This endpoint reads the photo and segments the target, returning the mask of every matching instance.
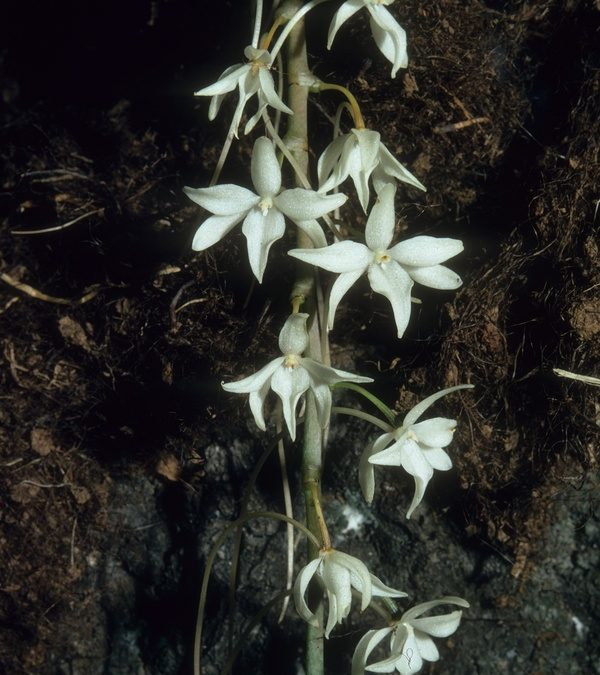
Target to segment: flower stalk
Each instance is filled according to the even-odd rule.
[[[349,103],[354,123],[354,127],[357,129],[365,129],[365,123],[357,100],[350,90],[343,86],[338,84],[321,82],[318,86],[319,91],[335,90],[341,92],[347,99]]]
[[[303,76],[309,72],[304,21],[300,19],[294,26],[289,35],[287,43],[287,68],[289,76],[288,103],[294,114],[289,118],[285,142],[304,175],[308,175],[308,87],[302,84]],[[323,433],[318,419],[316,403],[313,394],[308,392],[306,400],[303,446],[302,476],[305,502],[307,527],[315,534],[321,534],[323,520],[319,489],[322,471]],[[321,604],[316,612],[320,619],[317,625],[307,624],[305,667],[307,675],[324,675],[324,648],[323,609]],[[303,298],[305,311],[312,312],[316,306],[315,299],[315,268],[301,263],[297,268],[296,280],[291,293],[295,305],[298,298]],[[309,344],[306,354],[317,361],[321,361],[321,344],[318,321],[313,320],[309,328]],[[307,547],[309,561],[319,556],[319,550],[310,540]],[[299,228],[296,241],[304,241],[311,249],[313,245],[309,237]],[[299,184],[300,179],[297,175],[295,181]]]

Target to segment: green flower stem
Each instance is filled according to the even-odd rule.
[[[321,505],[320,498],[319,486],[317,482],[311,480],[308,486],[312,496],[316,516],[319,526],[321,535],[322,547],[324,549],[331,549],[331,541]]]
[[[303,78],[309,71],[307,56],[304,20],[300,19],[294,26],[287,40],[287,68],[289,80],[288,99],[287,103],[294,113],[289,120],[285,143],[304,176],[308,175],[308,87],[302,84]],[[314,396],[309,391],[306,396],[306,409],[304,423],[302,475],[306,509],[307,528],[318,537],[322,531],[319,520],[320,502],[320,485],[322,469],[323,435],[318,419]],[[306,640],[306,675],[324,675],[324,643],[322,602],[317,610],[318,626],[308,625]],[[315,272],[313,267],[299,263],[291,296],[296,307],[300,298],[309,313],[315,309]],[[321,362],[322,354],[318,320],[313,320],[309,328],[309,345],[306,355]],[[298,248],[313,248],[311,240],[299,228],[297,242]],[[308,556],[311,560],[318,556],[320,546],[308,541]],[[301,180],[297,174],[296,180],[299,185]]]
[[[368,400],[374,405],[383,413],[390,423],[392,425],[394,425],[396,420],[397,415],[377,397],[359,385],[348,382],[342,382],[331,385],[331,389],[343,388],[352,390],[360,394]]]
[[[324,522],[320,502],[320,484],[322,469],[322,431],[317,417],[315,400],[312,392],[308,392],[306,398],[306,406],[304,432],[302,474],[306,511],[306,522],[310,531],[321,536]],[[322,593],[319,588],[320,598],[314,596],[314,601],[319,603],[315,613],[318,621],[318,626],[307,624],[305,665],[306,669],[306,675],[324,675],[324,633],[323,628],[324,622],[322,600]],[[308,555],[309,561],[319,556],[320,546],[315,546],[314,541],[308,540]]]

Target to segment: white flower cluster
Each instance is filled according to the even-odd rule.
[[[395,199],[399,182],[425,191],[425,186],[388,151],[377,131],[366,128],[355,98],[346,90],[355,125],[348,133],[338,135],[323,151],[317,163],[318,189],[284,188],[278,147],[283,143],[271,124],[266,125],[271,137],[261,136],[254,141],[250,165],[251,188],[229,183],[205,188],[184,188],[187,196],[210,214],[197,228],[191,248],[202,252],[220,241],[240,222],[246,239],[249,265],[257,281],[262,284],[272,245],[284,237],[288,220],[310,237],[313,248],[298,248],[287,251],[293,258],[338,275],[331,288],[326,310],[319,319],[332,331],[338,305],[358,279],[366,274],[372,291],[384,296],[391,305],[398,339],[405,334],[411,315],[411,292],[415,283],[435,289],[452,290],[463,284],[459,276],[443,264],[464,250],[461,240],[420,235],[393,244],[396,226]],[[252,375],[222,385],[227,392],[248,394],[250,409],[259,429],[266,431],[264,404],[271,389],[279,398],[290,439],[296,440],[298,404],[307,391],[313,394],[318,421],[324,430],[329,423],[332,410],[331,386],[345,383],[354,388],[373,379],[330,367],[305,354],[310,346],[307,325],[311,317],[294,304],[294,313],[287,318],[279,335],[279,355]],[[373,502],[375,491],[375,465],[402,467],[415,481],[414,496],[406,514],[409,519],[422,500],[435,470],[448,471],[453,464],[445,449],[451,443],[457,422],[441,417],[421,420],[422,415],[441,397],[472,385],[461,385],[437,392],[410,409],[399,426],[388,421],[395,416],[387,408],[388,422],[358,413],[386,430],[363,451],[359,465],[359,482],[367,503]],[[431,637],[446,638],[458,628],[462,613],[460,609],[444,615],[422,616],[442,603],[467,608],[469,603],[451,595],[391,615],[388,627],[368,631],[357,644],[352,663],[352,675],[399,672],[403,675],[419,672],[425,661],[436,661],[440,655]],[[228,67],[216,82],[196,92],[197,96],[210,96],[209,119],[215,119],[227,94],[239,90],[228,139],[237,135],[248,100],[257,95],[257,108],[244,125],[244,134],[251,132],[270,107],[287,114],[293,114],[275,87],[271,69],[285,39],[297,21],[323,0],[311,0],[296,11],[296,4],[285,5],[269,33],[258,43],[262,6],[259,0],[253,42],[243,51],[248,62]],[[362,612],[377,598],[404,598],[407,594],[384,585],[359,559],[332,548],[323,518],[320,551],[298,574],[292,591],[298,613],[307,623],[319,625],[319,615],[306,599],[310,584],[321,587],[321,602],[327,597],[328,610],[323,632],[328,639],[334,627],[349,616],[353,592],[360,596]],[[381,53],[392,63],[392,77],[408,64],[406,34],[387,8],[394,0],[345,0],[335,12],[329,29],[327,45],[329,49],[342,25],[363,7],[368,11],[372,34]],[[327,220],[327,214],[343,206],[349,197],[334,191],[350,177],[358,200],[367,217],[364,235],[357,241],[342,238],[341,232]],[[369,664],[373,652],[389,636],[389,656]],[[322,225],[317,221],[324,218],[332,234],[329,243]],[[284,25],[276,45],[268,49],[275,32]],[[306,83],[321,83],[305,73]],[[326,89],[345,89],[337,85],[321,85]],[[376,196],[371,204],[371,188]]]
[[[463,250],[462,242],[454,239],[417,236],[390,247],[395,227],[395,184],[385,181],[369,214],[365,231],[366,244],[345,240],[324,247],[325,237],[316,219],[343,205],[348,197],[340,193],[329,195],[300,188],[282,190],[282,177],[272,141],[264,136],[255,141],[251,164],[251,177],[256,193],[244,187],[229,184],[197,189],[184,188],[188,197],[213,214],[201,224],[193,239],[193,250],[202,251],[215,244],[243,220],[242,231],[246,237],[250,266],[258,281],[262,282],[271,245],[285,234],[285,216],[307,233],[317,248],[289,250],[289,255],[309,263],[340,274],[331,291],[328,326],[332,328],[336,308],[344,295],[363,273],[367,273],[372,290],[388,298],[392,306],[398,337],[402,337],[409,321],[411,309],[411,291],[414,281],[438,289],[457,289],[462,282],[459,276],[441,264]],[[334,183],[347,176],[349,170],[334,168],[338,173]],[[357,174],[356,180],[365,182],[368,171]],[[330,189],[329,178],[323,183]]]

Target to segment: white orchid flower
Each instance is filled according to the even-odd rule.
[[[366,7],[370,15],[370,27],[377,46],[382,53],[392,64],[391,75],[393,79],[400,68],[406,68],[408,64],[406,33],[385,6],[392,4],[393,0],[348,0],[343,3],[334,16],[329,28],[327,48],[330,49],[334,39],[341,25],[362,8]]]
[[[203,251],[222,239],[233,227],[243,220],[242,230],[247,239],[248,255],[251,268],[258,281],[262,281],[271,245],[283,236],[285,229],[285,215],[308,234],[316,246],[324,246],[326,242],[323,232],[315,219],[342,205],[348,199],[344,194],[323,195],[311,190],[299,188],[281,190],[282,182],[281,171],[272,141],[266,137],[259,137],[254,144],[251,162],[251,176],[256,193],[246,188],[230,184],[197,189],[186,187],[183,192],[193,201],[214,214],[201,224],[193,239],[192,248],[197,251]]]
[[[318,618],[307,605],[305,597],[306,591],[312,578],[316,576],[324,588],[328,599],[328,615],[324,634],[327,639],[335,625],[347,617],[351,609],[352,587],[361,595],[361,612],[369,606],[372,597],[406,597],[406,593],[391,588],[382,583],[378,578],[371,574],[365,564],[358,559],[342,552],[330,548],[321,550],[318,557],[310,562],[299,572],[294,585],[294,599],[297,611],[304,620],[313,625],[319,626]]]
[[[279,335],[279,347],[283,356],[276,358],[256,373],[239,381],[222,385],[225,390],[234,393],[249,393],[250,407],[257,425],[262,431],[266,429],[263,413],[263,404],[270,388],[278,395],[282,403],[284,416],[291,438],[295,441],[296,431],[296,408],[300,398],[310,387],[315,397],[318,418],[323,428],[327,425],[331,413],[332,397],[329,386],[342,381],[360,383],[373,382],[372,378],[364,377],[326,366],[308,357],[302,357],[302,353],[307,349],[309,340],[306,325],[308,314],[298,313],[290,316],[286,321]]]
[[[451,443],[456,426],[456,420],[438,417],[420,422],[417,421],[431,405],[441,398],[453,392],[463,389],[471,389],[474,385],[459,385],[439,391],[420,402],[407,413],[400,427],[390,430],[377,438],[374,443],[363,452],[359,467],[359,480],[364,497],[369,503],[373,500],[375,484],[373,465],[392,466],[401,466],[415,479],[415,493],[406,517],[409,518],[422,500],[428,483],[432,477],[434,470],[447,471],[452,467],[452,461],[443,448]]]
[[[456,239],[419,236],[403,241],[390,248],[395,226],[394,198],[395,188],[391,183],[382,189],[368,217],[365,233],[366,244],[349,241],[337,242],[325,248],[315,249],[292,249],[288,254],[305,262],[339,274],[330,292],[328,327],[333,328],[336,308],[347,291],[366,271],[372,290],[387,297],[391,303],[399,339],[403,334],[410,320],[411,304],[411,291],[414,281],[429,287],[439,289],[457,289],[462,283],[460,277],[441,263],[463,251],[463,243]]]
[[[424,661],[439,661],[439,652],[431,637],[446,638],[453,634],[459,626],[462,614],[461,609],[448,614],[423,617],[421,615],[441,604],[450,604],[465,608],[469,608],[469,603],[460,597],[447,596],[436,600],[420,604],[410,609],[393,625],[382,629],[368,631],[359,642],[353,655],[351,675],[364,675],[366,671],[378,673],[390,673],[397,672],[403,675],[412,675],[421,670]],[[390,657],[367,666],[370,654],[388,635],[391,635]]]
[[[380,140],[380,134],[374,130],[364,129],[352,129],[350,133],[339,136],[325,149],[318,162],[319,192],[328,192],[339,185],[350,176],[354,183],[363,211],[367,211],[369,199],[369,180],[372,174],[377,192],[387,183],[396,180],[404,182],[425,191],[425,186],[394,157]]]
[[[239,91],[239,99],[233,118],[232,127],[233,133],[237,137],[238,128],[246,104],[253,95],[257,93],[258,103],[257,112],[249,119],[244,129],[244,134],[248,134],[254,127],[268,105],[287,114],[293,114],[292,110],[283,102],[276,92],[273,79],[270,70],[273,60],[271,54],[266,50],[249,46],[243,51],[248,63],[235,65],[227,68],[221,75],[216,82],[195,92],[194,96],[211,96],[208,116],[211,121],[216,117],[226,94],[232,91],[237,87]]]

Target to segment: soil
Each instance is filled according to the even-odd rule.
[[[227,100],[217,123],[207,123],[207,101],[190,93],[214,80],[250,40],[250,3],[159,0],[35,3],[26,0],[6,6],[0,33],[0,146],[3,163],[0,207],[0,671],[13,675],[190,674],[194,628],[203,564],[224,522],[237,517],[247,477],[271,437],[258,432],[242,398],[223,394],[220,383],[254,371],[273,356],[294,273],[285,254],[289,241],[274,245],[263,286],[252,285],[240,231],[202,255],[190,252],[190,241],[203,216],[182,194],[182,186],[208,184],[233,107]],[[397,472],[377,476],[381,488],[371,508],[364,504],[355,479],[358,456],[373,434],[361,421],[333,420],[325,476],[326,508],[337,546],[362,558],[385,582],[407,590],[415,603],[450,593],[471,601],[458,633],[440,642],[442,659],[424,673],[600,674],[599,607],[600,538],[598,448],[600,405],[597,386],[556,375],[555,368],[590,376],[600,376],[600,40],[600,4],[591,0],[405,1],[389,6],[408,33],[411,64],[390,81],[388,64],[373,46],[366,18],[359,12],[342,29],[330,54],[322,48],[332,9],[327,4],[316,9],[308,31],[315,72],[351,87],[383,141],[429,187],[426,194],[403,188],[397,198],[401,233],[460,237],[466,249],[453,265],[465,281],[458,293],[418,289],[421,301],[401,342],[390,327],[389,304],[359,284],[339,310],[332,338],[333,365],[377,378],[373,390],[401,412],[438,388],[471,381],[476,388],[438,403],[437,413],[459,419],[451,472],[435,477],[414,520],[404,519],[413,486]],[[243,536],[235,634],[284,584],[284,528],[266,520],[250,522]],[[291,608],[280,625],[275,607],[245,642],[234,673],[302,673],[303,626]],[[226,546],[218,557],[208,597],[204,673],[220,673],[228,652],[226,593],[232,553]],[[353,647],[373,616],[353,615],[327,644],[328,673],[348,673]],[[278,464],[271,457],[257,482],[252,508],[282,510]],[[222,181],[245,181],[253,137],[243,137],[230,156]],[[338,99],[323,95],[311,109],[311,124],[323,148]],[[292,477],[300,459],[290,444],[287,460]],[[357,224],[365,223],[358,203],[349,208]]]

